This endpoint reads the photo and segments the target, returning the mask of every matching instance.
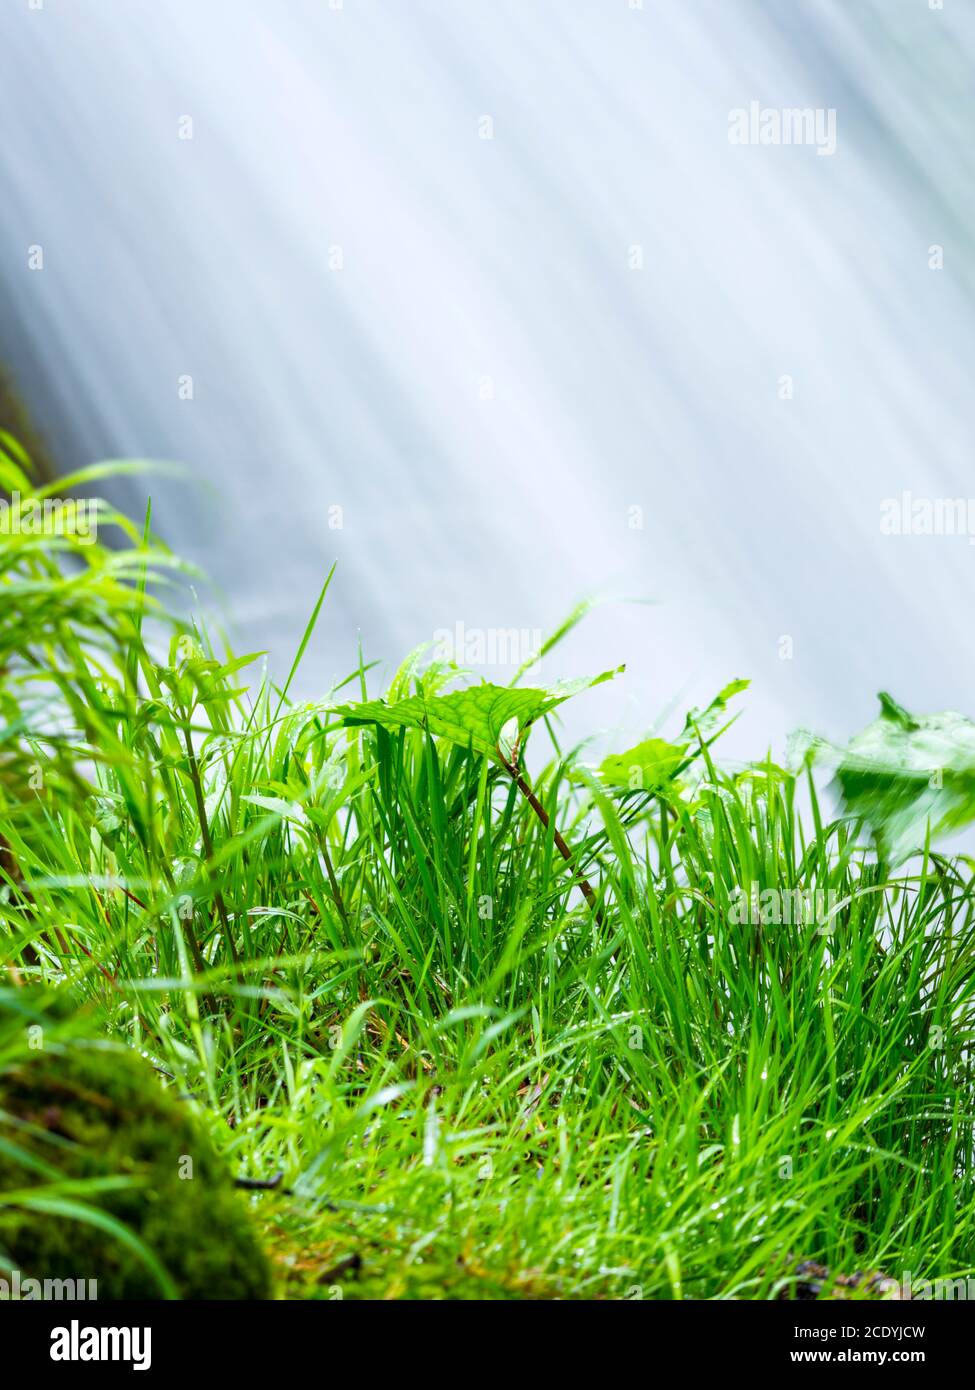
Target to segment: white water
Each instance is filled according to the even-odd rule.
[[[872,719],[880,686],[914,709],[975,708],[970,613],[975,550],[964,537],[882,536],[879,505],[887,496],[968,497],[972,480],[972,152],[975,9],[953,0],[939,13],[920,0],[645,0],[385,0],[166,0],[4,0],[0,9],[0,359],[12,366],[65,466],[116,455],[184,459],[196,482],[151,485],[159,529],[221,584],[240,648],[270,647],[285,670],[327,566],[339,571],[302,679],[308,694],[355,665],[355,634],[389,664],[442,627],[549,629],[585,593],[653,597],[656,606],[606,606],[573,636],[545,676],[629,662],[626,679],[586,697],[577,717],[641,730],[675,697],[703,700],[734,674],[756,681],[729,749],[758,755],[800,722],[841,738]],[[769,107],[836,107],[837,151],[729,145],[728,112],[755,99]],[[120,493],[138,511],[147,489],[140,480]],[[945,245],[945,270],[928,269],[929,244]],[[28,271],[29,246],[43,246],[44,271]],[[180,375],[193,375],[194,400],[178,399]],[[795,399],[777,398],[782,375],[794,376]],[[627,268],[631,245],[642,245],[643,271]],[[328,529],[331,505],[343,507],[344,530]],[[644,529],[629,529],[630,507],[643,507]],[[493,117],[494,140],[478,138],[482,116]],[[780,660],[781,636],[793,639],[794,659]],[[185,114],[195,138],[177,138]]]

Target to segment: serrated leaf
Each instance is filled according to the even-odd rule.
[[[486,683],[438,696],[413,696],[390,703],[378,699],[340,708],[336,711],[347,725],[373,723],[391,730],[405,728],[420,729],[490,756],[497,756],[498,743],[505,726],[514,723],[521,735],[542,716],[577,693],[610,679],[623,670],[623,666],[595,677],[565,682],[549,689],[518,689]]]

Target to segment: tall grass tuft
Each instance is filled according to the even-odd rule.
[[[150,533],[103,509],[114,543],[0,536],[0,930],[9,986],[1,999],[10,1038],[22,1027],[15,1001],[41,987],[144,1055],[202,1117],[238,1175],[272,1185],[253,1200],[287,1296],[766,1298],[790,1292],[799,1260],[918,1278],[968,1276],[975,1266],[972,1062],[975,931],[971,864],[939,855],[926,843],[894,873],[852,817],[826,811],[811,775],[764,761],[734,772],[716,762],[736,682],[670,740],[652,739],[593,768],[558,742],[556,707],[592,682],[541,690],[483,685],[414,653],[380,696],[366,662],[315,703],[300,703],[194,627],[167,617],[164,590],[176,563]],[[29,496],[29,464],[8,438],[0,459],[0,484]]]

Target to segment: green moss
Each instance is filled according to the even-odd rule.
[[[92,1044],[42,1050],[0,1071],[0,1135],[71,1182],[123,1177],[126,1185],[83,1198],[135,1234],[160,1263],[183,1298],[254,1299],[270,1296],[270,1268],[253,1232],[246,1204],[189,1108],[161,1088],[150,1067],[131,1052]],[[161,1285],[141,1253],[89,1220],[24,1207],[0,1207],[0,1247],[11,1266],[32,1277],[98,1279],[98,1298],[159,1298]],[[36,1186],[45,1180],[0,1143],[0,1194]]]

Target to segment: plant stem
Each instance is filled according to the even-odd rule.
[[[326,835],[324,830],[319,838],[319,842],[333,898],[345,926],[348,930],[350,925],[349,918],[344,903],[327,844]]]
[[[597,925],[602,926],[603,920],[596,893],[588,880],[577,867],[571,849],[557,828],[551,825],[554,843],[564,861],[568,864],[572,871],[574,879],[582,892],[595,918]],[[523,774],[516,765],[499,755],[505,767],[526,799],[546,831],[550,828],[550,817],[540,802]]]

